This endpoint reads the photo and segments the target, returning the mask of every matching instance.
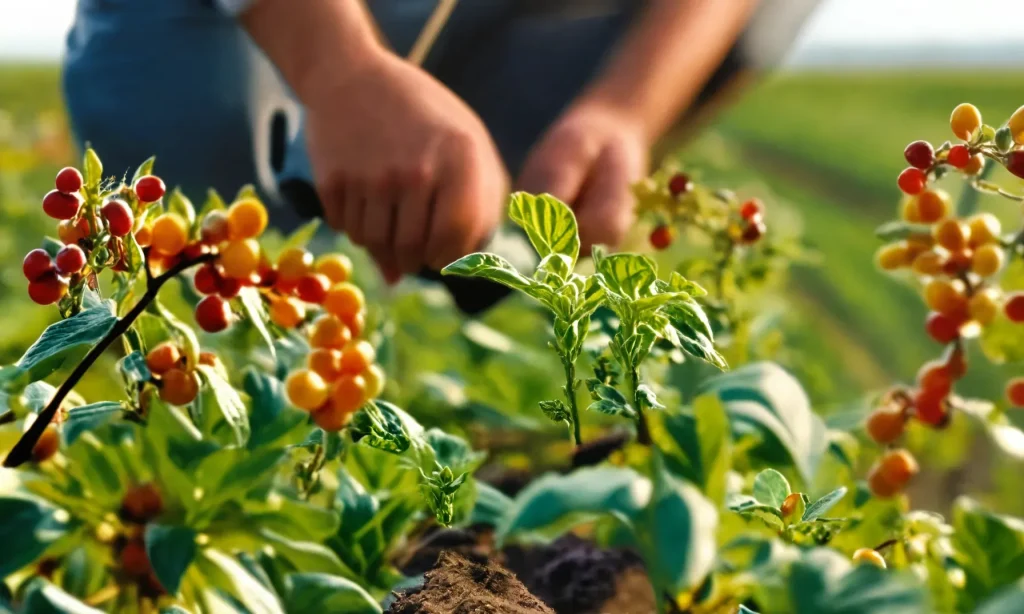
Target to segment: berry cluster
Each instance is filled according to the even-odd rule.
[[[306,366],[290,373],[285,382],[287,396],[293,405],[311,413],[316,424],[326,431],[338,431],[346,425],[351,415],[368,401],[380,395],[384,385],[384,372],[375,362],[375,350],[369,342],[358,339],[362,326],[364,305],[362,292],[356,286],[342,281],[332,287],[323,302],[325,312],[309,325],[307,336],[311,349]]]
[[[181,406],[188,405],[198,396],[201,383],[199,376],[194,367],[188,364],[183,350],[173,342],[166,341],[152,348],[146,355],[146,364],[151,374],[153,383],[157,386],[161,400],[171,405]],[[199,363],[213,367],[218,365],[217,357],[213,353],[204,351],[199,354]]]
[[[123,531],[119,532],[113,541],[113,546],[121,572],[131,580],[138,584],[140,591],[147,596],[156,597],[166,593],[156,576],[145,547],[144,537],[146,524],[157,519],[164,511],[163,497],[156,486],[150,483],[144,483],[128,488],[122,499],[118,516],[124,524]]]
[[[740,245],[749,245],[757,242],[765,235],[764,207],[760,200],[753,199],[738,203],[731,193],[721,191],[712,193],[714,204],[709,208],[705,191],[698,189],[687,173],[675,172],[670,174],[658,173],[637,185],[634,190],[638,203],[638,211],[652,213],[657,220],[656,225],[648,240],[656,250],[663,250],[673,244],[678,226],[693,225],[709,230],[719,227],[732,243]]]
[[[960,143],[945,142],[937,148],[925,141],[914,141],[905,148],[904,157],[910,166],[901,172],[896,182],[905,195],[900,207],[901,221],[887,226],[897,240],[881,247],[875,257],[880,268],[888,271],[909,270],[921,284],[923,299],[930,311],[923,326],[930,337],[945,347],[940,357],[923,365],[917,375],[915,388],[894,388],[884,396],[880,407],[871,413],[866,424],[867,433],[876,442],[887,445],[895,443],[902,435],[907,421],[912,418],[937,429],[947,425],[954,403],[952,394],[955,383],[966,374],[964,341],[978,335],[1001,317],[1015,323],[1024,323],[1024,293],[1003,290],[998,277],[1009,258],[1019,257],[1024,247],[1024,233],[1004,236],[1000,220],[987,211],[960,217],[953,209],[948,194],[933,184],[948,172],[961,172],[971,187],[1017,200],[1022,199],[980,179],[987,160],[1004,165],[1013,173],[1024,177],[1024,150],[1012,149],[1024,140],[1024,106],[1016,112],[1006,126],[997,130],[982,123],[981,113],[972,104],[959,104],[953,111],[949,125]],[[918,469],[912,457],[905,450],[891,450],[874,467],[868,479],[874,494],[885,497],[895,495]],[[1015,378],[1007,385],[1006,396],[1011,405],[1024,407],[1024,378]]]

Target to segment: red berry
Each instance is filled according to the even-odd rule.
[[[296,293],[299,299],[308,303],[320,304],[324,301],[331,286],[331,281],[323,274],[308,274],[299,279],[296,289]]]
[[[692,186],[690,182],[690,178],[685,173],[677,173],[671,177],[668,184],[669,190],[672,196],[679,196],[689,191]]]
[[[1004,308],[1005,314],[1010,321],[1017,323],[1024,323],[1024,292],[1017,292],[1010,295],[1007,299]]]
[[[1008,382],[1005,391],[1007,400],[1012,406],[1024,408],[1024,377],[1015,377]]]
[[[23,275],[30,281],[36,280],[52,270],[53,264],[48,253],[39,247],[28,252],[23,261]]]
[[[225,299],[230,299],[238,296],[244,284],[244,280],[234,278],[222,277],[219,286],[219,295]]]
[[[62,193],[69,194],[79,191],[83,184],[83,178],[78,169],[71,167],[65,167],[56,174],[55,185],[56,189]]]
[[[909,195],[916,195],[922,192],[926,184],[927,178],[923,171],[914,167],[908,167],[901,172],[897,182],[900,189],[905,193]]]
[[[110,233],[115,236],[120,237],[126,236],[131,232],[134,222],[134,217],[130,208],[123,200],[111,200],[104,205],[101,210],[102,216],[106,220]]]
[[[194,242],[187,245],[181,253],[182,258],[185,260],[196,260],[202,256],[210,253],[211,249],[209,245],[199,242]]]
[[[222,278],[216,268],[211,262],[206,265],[201,267],[196,271],[193,281],[196,291],[202,294],[208,295],[217,293],[220,289]]]
[[[922,392],[941,393],[944,397],[952,390],[953,380],[950,367],[942,361],[934,360],[926,363],[920,368],[917,374],[917,382]]]
[[[909,143],[904,151],[905,158],[910,165],[919,169],[924,170],[928,169],[934,162],[934,150],[930,142],[919,140]]]
[[[948,413],[945,400],[948,393],[940,389],[934,389],[932,390],[921,390],[916,394],[914,402],[916,417],[923,423],[933,426],[939,427],[944,426],[948,419]]]
[[[743,231],[741,238],[742,242],[746,244],[751,244],[756,242],[763,236],[766,231],[766,226],[759,216],[754,216],[747,224]]]
[[[68,285],[66,281],[57,275],[56,271],[51,270],[45,273],[40,277],[28,283],[28,293],[31,299],[38,304],[43,305],[48,305],[56,303],[67,293]]]
[[[134,189],[136,195],[141,202],[145,203],[149,203],[157,201],[164,195],[166,190],[164,182],[158,176],[148,175],[140,178],[135,182]]]
[[[1024,178],[1024,150],[1014,150],[1009,153],[1007,158],[1006,165],[1007,170],[1017,177]]]
[[[73,218],[78,212],[81,202],[80,196],[76,193],[68,194],[63,193],[55,189],[46,194],[43,200],[43,208],[45,213],[49,216],[55,219],[64,220]]]
[[[674,238],[674,234],[672,228],[667,225],[660,225],[651,232],[649,239],[651,244],[655,249],[662,250],[670,246]]]
[[[925,326],[926,331],[937,343],[946,344],[950,343],[959,336],[959,330],[962,323],[955,318],[948,315],[936,312],[932,312],[928,315]]]
[[[86,256],[83,250],[77,244],[67,245],[59,251],[55,258],[56,269],[61,274],[66,276],[80,272],[86,263]]]
[[[231,311],[228,302],[219,296],[212,295],[204,297],[197,305],[195,311],[195,318],[198,324],[204,331],[212,333],[223,331],[230,325],[231,317]]]
[[[971,160],[971,154],[967,146],[960,144],[952,146],[948,153],[947,160],[948,163],[956,168],[961,169],[965,168]]]
[[[749,221],[762,214],[763,212],[763,205],[760,200],[755,198],[747,201],[740,207],[740,214],[742,218]]]

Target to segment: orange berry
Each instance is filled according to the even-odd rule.
[[[362,334],[365,327],[365,318],[363,313],[359,312],[351,316],[342,317],[342,320],[345,324],[350,332],[352,339],[359,338]]]
[[[998,315],[1000,310],[999,301],[999,291],[995,288],[989,287],[976,292],[969,300],[968,306],[970,317],[981,325],[984,326],[992,323]]]
[[[950,209],[950,197],[945,191],[937,189],[930,189],[922,192],[916,197],[916,204],[919,221],[925,223],[934,223],[946,217]]]
[[[802,500],[801,496],[797,493],[790,493],[784,500],[780,508],[783,517],[791,516],[799,504]]]
[[[351,339],[351,335],[349,329],[338,317],[331,314],[324,314],[315,321],[309,336],[309,342],[311,347],[316,348],[329,348],[340,349],[345,347]]]
[[[292,372],[287,378],[285,382],[286,393],[290,403],[300,409],[311,412],[320,408],[328,401],[329,389],[327,384],[321,376],[314,371],[303,369]]]
[[[888,498],[892,497],[900,492],[901,488],[895,484],[889,481],[886,475],[880,471],[878,464],[875,464],[869,472],[867,478],[869,488],[873,495],[879,498]]]
[[[229,241],[222,250],[219,257],[219,262],[225,277],[247,280],[258,270],[260,259],[260,247],[258,242],[253,239]]]
[[[968,175],[978,175],[984,167],[985,159],[982,154],[978,153],[970,157],[966,165],[962,169],[963,172]]]
[[[247,198],[233,203],[227,211],[228,238],[234,241],[256,238],[262,234],[268,223],[268,212],[262,203],[255,199]]]
[[[967,312],[967,299],[965,295],[965,287],[962,281],[935,278],[929,281],[924,288],[924,296],[926,304],[931,310],[951,316],[959,316]]]
[[[898,242],[882,246],[876,254],[876,262],[881,269],[889,271],[895,270],[909,266],[914,261],[911,257],[910,250],[905,242]]]
[[[955,219],[950,218],[943,220],[933,227],[933,236],[937,244],[953,252],[967,248],[970,235],[970,228],[967,224]]]
[[[338,283],[347,281],[351,278],[353,265],[350,259],[343,254],[337,253],[330,253],[323,255],[317,259],[314,266],[315,272],[326,276],[333,283]]]
[[[959,138],[965,141],[970,140],[973,134],[982,124],[982,117],[980,111],[973,105],[969,103],[961,103],[953,109],[950,119],[950,126],[953,133]]]
[[[869,548],[860,548],[854,552],[852,559],[854,562],[871,564],[883,569],[886,569],[886,562],[880,553],[873,549]]]
[[[1005,396],[1010,405],[1017,407],[1024,408],[1024,377],[1015,377],[1008,382],[1005,389]]]
[[[52,425],[48,425],[41,435],[39,439],[33,447],[31,455],[34,462],[39,463],[45,462],[54,456],[60,448],[60,437],[56,428]]]
[[[179,348],[174,344],[170,342],[163,342],[151,349],[146,356],[146,360],[147,366],[152,373],[158,376],[177,366],[182,357]]]
[[[345,412],[337,409],[334,405],[333,401],[329,401],[323,407],[312,413],[312,417],[315,424],[320,428],[328,432],[337,432],[343,429],[347,424],[351,418],[352,412]]]
[[[373,363],[375,359],[375,352],[373,346],[365,340],[362,340],[351,343],[343,349],[341,366],[344,373],[351,374],[361,374],[369,368]]]
[[[213,367],[217,367],[220,365],[220,361],[218,357],[215,353],[207,351],[201,351],[199,355],[198,360],[199,364],[205,365]]]
[[[58,235],[62,242],[66,244],[75,244],[82,239],[90,235],[89,223],[85,217],[79,217],[77,221],[73,219],[69,220],[61,220],[58,224]]]
[[[148,224],[139,228],[134,235],[136,241],[140,247],[147,247],[151,245],[152,239],[152,226]]]
[[[913,272],[920,275],[933,277],[942,274],[948,259],[945,253],[932,249],[921,253],[914,259],[911,267]]]
[[[343,319],[354,315],[362,311],[365,303],[363,292],[356,286],[348,282],[341,282],[331,287],[323,303],[324,308],[329,312]]]
[[[938,394],[944,397],[950,392],[952,385],[952,378],[948,366],[942,362],[933,360],[925,363],[919,370],[917,374],[917,382],[922,390]]]
[[[311,253],[304,249],[300,248],[288,248],[279,257],[277,263],[277,268],[279,279],[295,282],[313,270],[313,257]]]
[[[373,364],[365,370],[362,374],[366,382],[366,392],[369,399],[378,398],[383,391],[386,379],[383,369],[377,364]]]
[[[341,361],[342,357],[342,353],[339,349],[325,348],[314,348],[307,357],[307,364],[308,368],[319,375],[326,383],[331,383],[338,379],[342,374]]]
[[[180,368],[173,368],[163,373],[160,390],[160,398],[165,402],[172,405],[181,406],[187,405],[195,399],[199,392],[199,379],[195,373],[186,371]]]
[[[902,449],[888,451],[882,456],[869,473],[869,485],[876,496],[883,498],[890,497],[901,491],[906,484],[919,470],[918,465],[910,453]]]
[[[988,277],[997,273],[1002,267],[1005,257],[1003,249],[998,244],[988,243],[978,247],[974,252],[971,264],[971,270],[977,275],[981,277]]]
[[[154,220],[151,230],[151,249],[156,252],[165,256],[175,256],[184,250],[188,242],[188,234],[189,228],[185,219],[176,213],[163,213]]]
[[[295,328],[305,319],[306,311],[304,304],[298,299],[291,297],[280,297],[272,300],[270,307],[269,314],[271,321],[285,329]]]
[[[902,436],[906,421],[902,412],[886,408],[875,409],[869,416],[865,424],[866,431],[872,440],[880,444],[886,444],[894,442]]]
[[[331,391],[331,402],[329,406],[333,411],[345,414],[351,414],[360,408],[368,399],[366,392],[366,383],[362,375],[350,375],[344,375],[334,382]]]

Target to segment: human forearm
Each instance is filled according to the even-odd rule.
[[[582,97],[581,102],[614,107],[637,123],[650,143],[658,139],[699,92],[726,54],[751,16],[758,0],[649,0],[648,5],[627,34],[616,54],[600,76]]]
[[[300,2],[289,0],[259,0],[239,16],[239,20],[256,43],[272,61],[301,100],[306,99],[324,71],[328,70],[336,78],[354,70],[358,70],[386,51],[377,39],[372,23],[361,3],[353,0],[304,0]]]

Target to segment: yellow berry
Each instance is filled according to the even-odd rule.
[[[310,346],[314,348],[325,348],[340,349],[346,346],[351,339],[351,333],[346,325],[336,315],[326,314],[319,317],[314,323],[309,335]]]
[[[330,279],[332,283],[338,283],[348,281],[352,273],[352,263],[350,259],[343,254],[337,253],[331,253],[323,255],[316,260],[314,267],[316,272],[325,275]]]
[[[262,203],[255,199],[248,198],[233,203],[227,211],[228,233],[229,239],[234,240],[252,239],[261,235],[268,224],[268,212]]]
[[[984,326],[993,322],[1000,312],[999,297],[999,292],[994,288],[985,288],[975,293],[969,300],[969,313],[971,318],[980,324]]]
[[[911,223],[920,223],[921,219],[919,210],[917,197],[913,196],[905,196],[901,204],[901,216],[904,221]]]
[[[288,281],[297,280],[309,273],[313,271],[313,257],[311,253],[304,249],[300,248],[289,248],[284,251],[278,259],[277,266],[278,274],[280,279]]]
[[[931,189],[921,192],[916,198],[916,204],[918,216],[920,222],[929,224],[937,222],[947,216],[950,208],[950,197],[945,191],[937,189]]]
[[[329,291],[323,305],[327,312],[335,315],[342,319],[351,317],[362,311],[365,301],[363,293],[357,286],[348,282],[343,282],[335,284]]]
[[[852,559],[858,563],[864,563],[871,564],[883,569],[886,569],[886,562],[880,553],[873,549],[869,548],[860,548],[854,552]]]
[[[1020,144],[1024,144],[1024,106],[1022,106],[1013,113],[1007,123],[1015,143]]]
[[[377,364],[373,364],[361,374],[366,382],[366,394],[367,398],[372,399],[379,397],[384,388],[386,377],[382,368]]]
[[[876,254],[876,262],[881,269],[889,271],[895,270],[909,266],[913,261],[909,250],[905,242],[898,242],[882,246]]]
[[[985,159],[983,155],[979,153],[979,154],[972,155],[967,164],[962,170],[962,172],[968,175],[976,175],[980,173],[983,168],[985,163]]]
[[[993,275],[999,271],[1003,264],[1005,255],[1003,250],[998,244],[988,243],[977,248],[974,253],[971,264],[971,268],[974,273],[982,277],[988,277]]]
[[[372,365],[376,357],[374,347],[364,339],[350,344],[343,349],[341,365],[342,371],[349,374],[362,374]]]
[[[303,369],[292,372],[286,379],[285,388],[289,402],[296,407],[308,411],[314,411],[322,407],[327,402],[330,392],[327,384],[319,374],[309,370]]]
[[[952,280],[936,278],[929,281],[924,287],[924,298],[927,305],[931,310],[950,316],[962,316],[967,310],[967,301],[964,284],[959,280]]]
[[[965,141],[970,140],[972,135],[982,125],[982,117],[980,111],[973,105],[969,103],[963,103],[954,108],[950,118],[950,126],[954,135]]]
[[[968,225],[956,219],[949,218],[941,221],[933,227],[933,236],[937,244],[953,252],[965,249],[968,245],[968,241],[970,236],[970,229]]]
[[[247,280],[257,271],[260,263],[260,246],[253,238],[243,240],[232,240],[225,245],[220,254],[219,261],[225,277]]]
[[[164,213],[157,217],[152,224],[150,243],[152,250],[166,256],[173,256],[178,254],[186,247],[188,240],[188,225],[185,219],[174,213]]]
[[[280,297],[272,300],[269,312],[270,320],[282,328],[289,329],[294,328],[300,324],[305,318],[306,312],[304,304],[299,300],[293,297]]]
[[[970,246],[974,248],[990,243],[998,241],[1001,231],[1001,224],[998,218],[990,213],[981,213],[973,216],[967,220],[970,231]]]
[[[945,253],[933,249],[919,254],[914,260],[912,264],[912,269],[914,273],[924,276],[937,276],[941,274],[947,261]]]

